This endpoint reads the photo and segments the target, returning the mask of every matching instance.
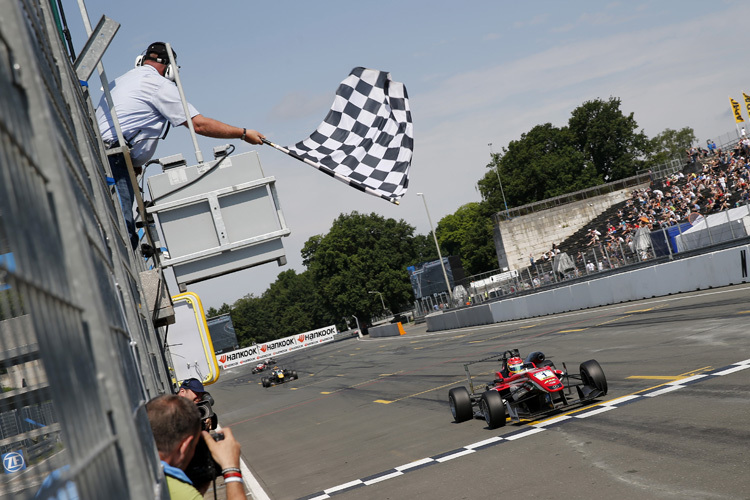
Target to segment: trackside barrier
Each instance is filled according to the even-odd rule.
[[[638,269],[557,288],[454,311],[444,311],[426,316],[427,331],[436,331],[496,323],[595,307],[680,293],[750,282],[748,275],[750,246],[745,245]]]
[[[401,322],[393,324],[388,324],[375,327],[371,327],[369,330],[369,336],[372,338],[387,337],[405,335],[406,333],[404,330]]]
[[[221,369],[226,369],[245,364],[252,363],[290,352],[327,342],[333,341],[336,334],[338,333],[335,324],[330,326],[280,339],[273,340],[267,343],[258,344],[245,348],[217,355],[216,359]]]

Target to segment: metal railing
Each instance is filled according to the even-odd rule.
[[[508,220],[516,217],[533,213],[588,199],[595,197],[648,183],[651,179],[650,174],[648,172],[609,183],[603,184],[575,192],[512,208],[507,211],[499,212],[493,215],[494,225],[503,220]]]
[[[511,271],[502,272],[498,270],[471,276],[459,283],[467,292],[465,300],[455,302],[454,306],[471,305],[557,285],[566,281],[583,278],[614,270],[677,258],[682,254],[703,250],[709,251],[713,246],[744,242],[750,235],[750,203],[700,218],[692,223],[685,221],[675,225],[644,232],[642,238],[637,235],[629,241],[612,240],[581,248],[569,255],[570,261],[568,267],[557,257],[547,261],[537,261],[532,265]]]

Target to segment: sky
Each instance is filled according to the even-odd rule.
[[[134,60],[152,41],[168,41],[177,53],[181,79],[187,98],[203,115],[234,125],[255,129],[277,144],[291,145],[308,137],[326,117],[339,83],[357,66],[387,71],[407,88],[413,117],[415,144],[408,191],[398,206],[355,190],[268,146],[254,146],[233,141],[239,153],[257,149],[266,176],[274,176],[283,214],[292,234],[283,239],[288,265],[267,264],[187,287],[199,295],[205,307],[229,304],[248,294],[261,295],[283,270],[304,271],[300,251],[310,236],[327,233],[334,219],[344,212],[374,213],[411,224],[419,235],[431,232],[421,191],[434,224],[466,203],[481,201],[476,182],[487,172],[490,156],[538,124],[566,125],[572,111],[586,101],[619,97],[623,113],[633,113],[639,127],[651,138],[666,129],[693,128],[700,144],[736,130],[728,97],[742,102],[742,92],[750,93],[742,20],[750,19],[750,3],[730,0],[704,1],[678,0],[610,2],[541,0],[534,2],[412,0],[288,2],[260,2],[244,0],[159,2],[84,0],[92,26],[104,15],[122,24],[102,60],[109,81],[133,67]],[[157,158],[182,153],[191,165],[198,163],[188,129],[172,130],[158,148]],[[87,40],[78,1],[61,0],[77,52]],[[199,137],[198,144],[206,159],[222,140]],[[96,73],[90,81],[96,104],[100,85]]]

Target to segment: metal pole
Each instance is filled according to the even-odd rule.
[[[192,141],[195,149],[195,153],[197,161],[202,164],[204,161],[202,153],[199,148],[195,131],[189,109],[184,93],[179,73],[179,70],[174,57],[170,43],[165,43],[169,60],[172,68],[175,74],[175,83],[178,89],[181,98],[184,111],[186,118],[186,122],[191,135]]]
[[[501,191],[501,193],[506,212],[506,217],[509,218],[509,212],[501,180],[499,174],[499,165],[497,161],[494,153],[492,149],[492,142],[487,145],[490,147],[492,160],[496,167],[495,171],[499,184]]]
[[[359,324],[358,320],[356,316],[352,316],[355,320],[357,326],[358,336],[359,338],[363,338],[363,334]]]
[[[434,228],[428,208],[425,197],[423,193],[417,193],[418,196],[422,197],[424,205],[428,218],[429,223],[432,231],[434,240],[438,254],[439,259],[442,270],[451,302],[453,301],[452,291],[445,266],[443,260]]]
[[[384,306],[383,296],[381,292],[375,291],[368,291],[368,294],[378,294],[380,298],[383,310],[385,311],[386,309],[385,304]]]

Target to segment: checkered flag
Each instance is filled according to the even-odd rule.
[[[284,148],[264,140],[268,144],[358,189],[395,203],[405,194],[408,186],[408,176],[413,150],[413,126],[406,88],[403,84],[392,80],[387,72],[358,67],[340,84],[332,107],[324,121],[310,137],[292,146]]]

